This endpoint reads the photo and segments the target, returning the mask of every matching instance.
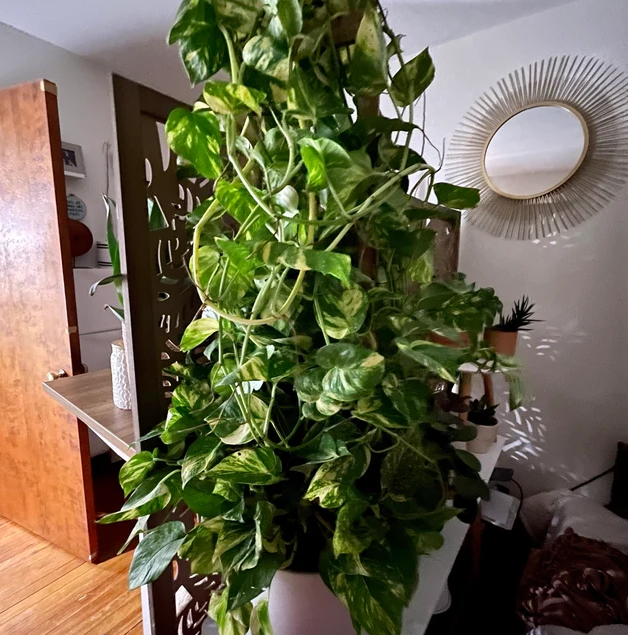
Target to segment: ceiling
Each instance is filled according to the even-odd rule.
[[[191,100],[194,94],[190,89],[174,48],[165,46],[165,38],[180,0],[36,0],[6,0],[0,3],[0,21],[73,52],[87,57],[118,73],[184,100]],[[438,44],[568,2],[566,0],[383,0],[389,8],[390,21],[394,29],[402,33],[412,31],[414,41],[425,42],[425,46]]]

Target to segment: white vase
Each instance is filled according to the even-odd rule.
[[[123,340],[117,340],[112,343],[111,359],[110,357],[112,379],[113,399],[115,406],[123,410],[130,410],[132,404],[131,393],[126,355]]]
[[[466,424],[474,426],[477,431],[477,435],[475,439],[467,442],[467,450],[477,454],[484,454],[488,453],[497,439],[497,435],[499,424],[489,426],[479,425],[469,422]]]
[[[269,615],[274,635],[356,635],[348,610],[327,587],[318,573],[301,573],[289,571],[278,571],[271,582],[269,593]]]

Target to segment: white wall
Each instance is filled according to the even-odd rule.
[[[536,242],[517,242],[494,238],[467,225],[462,228],[461,269],[480,284],[494,287],[507,305],[526,292],[537,305],[538,317],[544,319],[520,345],[520,355],[525,363],[530,406],[506,417],[507,451],[503,463],[514,467],[526,493],[579,483],[613,465],[616,441],[628,439],[628,431],[624,411],[628,335],[625,328],[627,295],[626,256],[628,189],[623,190],[612,205],[575,229],[557,237]],[[452,134],[465,112],[486,89],[514,69],[556,54],[589,54],[606,59],[628,70],[628,2],[612,0],[581,0],[433,48],[437,78],[428,93],[428,132],[437,145]],[[410,25],[421,17],[419,11],[392,5],[389,15],[394,29],[408,34],[402,43],[409,54],[420,52],[428,43],[413,40]],[[591,489],[591,494],[604,499],[608,492],[608,479]]]
[[[105,240],[105,214],[101,197],[106,188],[106,159],[102,149],[104,143],[113,141],[113,128],[110,72],[88,60],[0,23],[0,88],[28,81],[45,78],[57,84],[60,121],[62,140],[82,146],[87,174],[86,179],[66,178],[67,192],[77,194],[87,205],[87,216],[83,221],[91,230],[94,236],[94,242]],[[90,253],[76,260],[78,266],[96,266],[95,244]]]

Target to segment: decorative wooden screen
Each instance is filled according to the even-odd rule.
[[[188,244],[184,216],[192,209],[203,192],[209,194],[209,183],[178,180],[175,157],[167,150],[163,127],[169,113],[176,107],[188,107],[175,100],[119,76],[113,77],[121,187],[118,224],[122,270],[125,274],[124,303],[129,349],[128,353],[134,400],[134,423],[137,436],[144,435],[165,418],[169,396],[174,380],[164,376],[162,369],[183,357],[169,342],[178,343],[184,329],[198,308],[198,301],[187,274]],[[143,594],[145,633],[155,635],[200,635],[211,591],[218,583],[218,578],[191,575],[187,563],[178,560],[155,583],[145,588]],[[189,515],[181,518],[188,523],[192,520]],[[149,225],[149,204],[153,208]]]

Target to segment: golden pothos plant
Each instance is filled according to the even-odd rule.
[[[156,579],[175,555],[188,560],[194,573],[221,573],[225,588],[211,597],[210,612],[223,634],[270,633],[265,603],[251,604],[281,568],[319,572],[327,585],[349,609],[355,628],[373,635],[399,635],[404,607],[416,590],[418,557],[442,546],[441,529],[450,518],[470,512],[487,492],[476,457],[451,445],[472,438],[474,431],[436,406],[435,392],[455,383],[460,363],[471,360],[510,365],[482,345],[482,333],[502,307],[491,289],[476,289],[459,274],[448,280],[434,280],[432,218],[451,218],[478,203],[478,191],[438,181],[439,166],[433,167],[413,148],[424,146],[424,132],[414,120],[414,107],[435,76],[428,50],[407,61],[380,5],[370,0],[184,0],[169,38],[178,45],[192,84],[204,84],[193,110],[175,109],[166,124],[167,139],[184,172],[214,181],[213,194],[188,216],[193,232],[188,266],[205,310],[187,328],[179,345],[188,357],[168,370],[179,379],[166,420],[150,436],[160,441],[153,451],[140,451],[123,467],[119,479],[129,499],[104,522],[138,518],[134,534],[144,533],[133,559],[129,580],[133,588]],[[334,41],[335,20],[356,10],[363,13],[353,44],[339,48]],[[190,531],[177,519],[147,530],[149,516],[186,505],[199,519]],[[364,116],[361,106],[379,95],[391,100],[397,117]],[[433,333],[461,342],[458,348],[433,343]],[[230,74],[227,81],[211,79],[222,68]]]

